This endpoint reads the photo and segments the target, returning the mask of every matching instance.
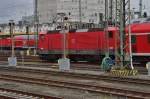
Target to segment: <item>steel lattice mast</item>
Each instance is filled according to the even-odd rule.
[[[106,42],[105,47],[105,56],[108,57],[109,57],[109,47],[108,34],[108,27],[109,13],[109,1],[107,0],[105,0],[105,44]]]
[[[38,29],[39,25],[39,21],[38,10],[38,0],[34,0],[34,23],[36,30],[35,29],[36,34],[35,32],[36,38],[35,37],[36,41],[36,45],[34,46],[36,46],[34,54],[36,55],[37,54],[38,44],[38,34],[39,30],[38,32],[39,28]]]
[[[109,22],[113,23],[113,0],[109,0]]]
[[[126,45],[126,40],[125,27],[127,22],[130,23],[130,13],[131,15],[130,10],[130,0],[115,0],[116,6],[115,4],[116,9],[115,7],[116,11],[115,9],[116,14],[115,19],[115,24],[119,29],[120,35],[116,34],[116,46],[118,46],[117,40],[119,39],[120,41],[120,55],[118,55],[119,52],[117,48],[115,52],[117,59],[116,57],[116,62],[118,58],[120,59],[122,68],[124,65],[125,67],[125,60],[126,62],[125,57],[126,55],[125,50],[128,46],[129,46],[130,50],[130,54],[131,54],[133,53],[131,53],[132,51],[131,47],[132,46]],[[130,59],[132,58],[131,55],[130,55]],[[131,44],[131,41],[130,42]]]

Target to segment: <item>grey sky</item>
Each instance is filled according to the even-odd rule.
[[[8,22],[9,19],[12,19],[17,20],[21,18],[21,16],[29,15],[33,14],[33,0],[0,0],[0,23],[7,22]],[[143,0],[143,5],[145,5],[145,10],[143,11],[147,11],[150,15],[150,0]],[[139,5],[139,0],[131,0],[132,8],[137,8],[134,10],[139,10],[137,9]]]
[[[12,19],[17,20],[21,18],[21,16],[27,15],[31,15],[33,12],[33,0],[0,0],[0,23],[7,22],[8,22],[8,20]]]
[[[143,13],[144,11],[148,12],[148,15],[150,15],[150,0],[143,0]],[[133,9],[134,7],[136,11],[140,9],[138,9],[139,5],[139,0],[131,0],[131,4]],[[145,7],[144,8],[144,6],[145,6]]]

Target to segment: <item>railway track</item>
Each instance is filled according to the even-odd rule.
[[[22,91],[18,90],[11,89],[1,88],[0,89],[0,98],[3,99],[63,99],[61,98],[55,97],[43,95],[36,94]]]
[[[21,52],[16,51],[16,53],[15,53],[17,57],[18,65],[25,65],[29,67],[37,67],[48,68],[52,68],[57,69],[59,68],[57,64],[56,66],[56,63],[51,63],[45,60],[42,60],[38,57],[40,56],[31,56],[23,55],[23,56],[19,53]],[[100,66],[100,64],[96,63],[98,64],[94,63],[95,64],[91,63],[85,63],[80,62],[76,63],[72,63],[71,65],[71,69],[78,70],[86,70],[97,71],[101,71]],[[140,74],[147,74],[147,69],[145,67],[147,66],[144,64],[134,63],[135,70],[136,69],[138,70]],[[7,52],[0,52],[0,61],[6,61],[6,62],[8,61],[8,57],[11,57],[8,55],[11,55],[11,52],[9,51],[5,51]]]
[[[50,75],[54,75],[63,76],[72,77],[86,79],[101,80],[112,81],[116,82],[129,83],[143,85],[143,84],[146,85],[150,85],[150,79],[144,79],[143,77],[143,79],[131,77],[116,77],[109,74],[103,74],[97,75],[99,74],[94,74],[80,73],[70,72],[55,70],[47,69],[49,70],[45,69],[41,69],[37,68],[39,69],[34,68],[30,67],[32,68],[25,67],[25,68],[20,67],[22,68],[18,67],[19,68],[11,67],[0,67],[1,70],[4,71],[8,71],[13,72],[11,71],[20,72],[37,74]]]
[[[53,62],[43,61],[42,62],[37,60],[38,61],[34,61],[34,58],[32,63],[32,61],[24,61],[22,60],[17,62],[18,64],[18,66],[34,67],[43,68],[48,68],[59,69],[58,63],[53,63],[55,62],[51,63]],[[74,70],[83,70],[98,71],[102,71],[100,65],[100,64],[85,63],[83,62],[84,63],[80,62],[79,62],[77,63],[71,63],[71,69]],[[135,64],[134,67],[135,65],[135,69],[137,69],[140,74],[147,74],[147,70],[145,66],[138,64],[139,65]],[[8,65],[8,62],[6,61],[0,61],[0,65],[4,66],[2,65]],[[32,60],[31,58],[30,60]]]
[[[43,62],[25,62],[19,61],[17,62],[18,66],[20,66],[33,67],[44,68],[48,68],[59,69],[58,63],[53,63],[47,62],[41,63]],[[71,69],[74,70],[89,70],[94,71],[98,71],[102,70],[100,69],[100,65],[98,65],[92,64],[94,65],[85,63],[84,64],[82,63],[72,63],[71,65]],[[3,66],[8,65],[8,62],[6,61],[0,61],[0,65]]]
[[[28,76],[20,76],[18,72],[31,73],[45,74],[62,76],[73,77],[77,79],[79,78],[82,79],[103,80],[107,81],[125,83],[129,83],[141,85],[150,85],[150,80],[139,79],[127,78],[110,77],[109,75],[94,75],[80,74],[64,72],[56,72],[56,71],[52,73],[52,71],[33,70],[29,69],[13,68],[10,69],[6,68],[0,69],[3,70],[7,70],[11,71],[15,70],[16,74],[18,74],[19,75],[4,74],[0,74],[1,75],[0,78],[1,79],[9,81],[14,81],[24,83],[29,83],[42,85],[51,86],[67,88],[72,89],[77,89],[82,90],[99,93],[111,94],[113,95],[127,97],[133,99],[149,99],[150,97],[150,92],[146,92],[141,90],[137,90],[125,88],[109,86],[94,84],[95,83],[89,84],[91,83],[85,83],[73,81],[68,81],[60,79],[60,80],[53,79],[49,79],[35,78]]]
[[[61,87],[64,88],[75,89],[84,90],[92,92],[101,93],[110,94],[120,96],[129,97],[127,98],[142,99],[146,98],[148,99],[149,96],[150,98],[150,92],[138,91],[127,89],[123,89],[114,87],[106,86],[102,86],[91,84],[93,85],[89,84],[82,83],[72,82],[61,81],[53,80],[49,80],[37,79],[21,77],[13,76],[9,77],[11,76],[8,76],[4,78],[0,78],[8,81],[9,80],[18,82],[27,83],[37,84],[49,86]],[[47,99],[49,99],[48,97]]]

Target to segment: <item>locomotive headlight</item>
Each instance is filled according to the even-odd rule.
[[[44,50],[44,48],[41,48],[41,50]]]

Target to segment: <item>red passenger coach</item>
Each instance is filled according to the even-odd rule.
[[[18,35],[20,36],[15,36],[14,39],[15,49],[29,49],[27,48],[34,49],[35,48],[36,38],[36,36],[34,35]]]
[[[131,37],[132,43],[132,45],[133,57],[135,61],[141,61],[146,62],[150,61],[150,23],[143,23],[139,24],[132,24],[131,27],[131,31],[132,39]]]
[[[17,35],[19,36],[14,36],[14,46],[16,50],[24,50],[29,49],[27,48],[34,49],[35,48],[36,36],[34,35]],[[0,48],[4,50],[11,50],[12,44],[12,39],[10,37],[6,37],[4,38],[0,38]]]
[[[93,61],[101,61],[102,57],[105,55],[106,39],[104,29],[80,29],[78,30],[70,30],[68,34],[67,32],[67,50],[68,56],[71,60],[76,61],[80,60]],[[63,51],[63,34],[60,33],[60,31],[50,31],[46,33],[44,33],[39,35],[39,53],[41,56],[42,57],[51,60],[55,60],[61,58]],[[113,55],[115,47],[115,38],[116,28],[112,28],[114,27],[108,29],[111,29],[108,31],[109,35],[109,47],[111,54],[112,55]]]
[[[9,50],[11,46],[11,39],[9,38],[0,38],[0,47],[1,49],[5,49]]]

